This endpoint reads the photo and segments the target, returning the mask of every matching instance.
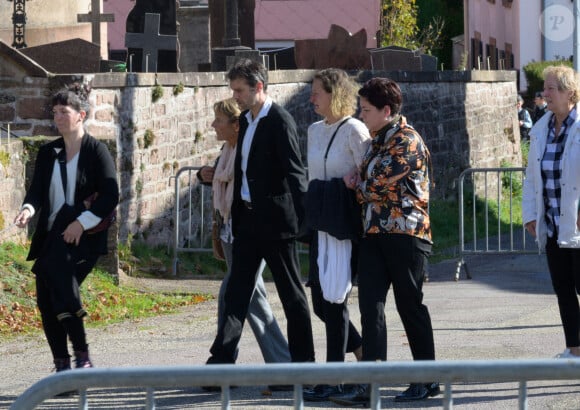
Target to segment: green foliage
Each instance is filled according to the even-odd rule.
[[[522,141],[520,145],[521,149],[522,159],[522,165],[523,167],[527,167],[528,163],[528,159],[530,146],[530,142],[528,141]]]
[[[148,148],[152,145],[155,140],[156,137],[154,133],[149,128],[145,130],[145,134],[143,136],[143,146],[144,148]]]
[[[153,143],[156,137],[152,130],[151,129],[147,129],[144,134],[143,140],[144,142],[144,148],[146,148],[150,147]]]
[[[512,196],[520,198],[522,193],[523,187],[523,181],[517,177],[521,174],[517,173],[515,174],[511,172],[501,172],[502,191],[505,196],[509,195],[511,191]],[[512,168],[514,165],[505,160],[502,160],[500,166],[502,168]]]
[[[528,92],[529,96],[533,96],[534,92],[543,90],[543,82],[544,84],[543,75],[543,71],[546,67],[554,65],[564,65],[572,68],[572,62],[568,60],[554,60],[552,61],[543,61],[537,62],[533,61],[525,65],[523,69],[526,79],[528,86]]]
[[[197,304],[210,299],[210,295],[199,293],[185,293],[173,294],[145,292],[130,287],[118,286],[114,277],[99,269],[94,269],[81,286],[81,296],[85,307],[89,313],[87,326],[96,326],[128,320],[175,312],[179,307]],[[5,242],[0,245],[0,336],[5,340],[10,337],[39,332],[41,328],[41,319],[36,307],[35,278],[30,270],[32,262],[26,260],[28,246]],[[130,250],[126,249],[119,254],[130,259]]]
[[[154,86],[152,92],[152,102],[154,103],[158,101],[159,99],[163,97],[164,93],[163,87],[159,84],[158,84]]]
[[[510,203],[505,194],[499,204],[494,200],[488,200],[487,205],[485,201],[479,197],[475,198],[475,233],[473,228],[474,224],[473,197],[470,193],[465,193],[464,202],[464,239],[466,243],[473,240],[475,234],[477,238],[483,238],[486,234],[485,220],[487,214],[488,226],[487,235],[493,236],[498,234],[498,221],[501,233],[509,232],[511,222],[514,230],[522,230],[521,209],[521,194],[515,195]],[[433,253],[430,259],[435,262],[457,256],[459,241],[459,205],[457,200],[432,200],[430,204],[430,216],[433,240]],[[510,222],[510,211],[513,219]]]
[[[380,41],[382,46],[398,46],[412,49],[416,49],[419,45],[416,37],[418,32],[417,21],[417,7],[414,0],[382,0],[381,9]]]
[[[431,46],[423,46],[424,51],[437,57],[439,63],[444,65],[445,68],[451,69],[453,51],[452,38],[464,33],[463,23],[463,0],[416,0],[418,10],[417,23],[420,33],[426,32],[430,25],[435,27],[438,20],[445,23],[440,28],[440,35],[437,42]],[[466,54],[464,62],[459,64],[459,70],[466,66],[468,56]]]
[[[176,96],[183,92],[184,90],[184,85],[181,81],[180,83],[174,86],[173,89],[173,95]]]
[[[420,49],[427,54],[433,54],[434,51],[441,49],[444,45],[444,30],[446,25],[445,20],[448,17],[440,11],[443,5],[437,9],[433,9],[428,16],[420,10],[424,5],[418,6],[415,0],[382,0],[381,7],[380,42],[381,46],[398,46],[413,49]],[[420,12],[423,17],[419,20]],[[443,0],[438,1],[440,4]]]
[[[198,143],[203,139],[203,135],[202,134],[198,129],[195,133],[194,139],[194,143]]]
[[[10,164],[10,154],[7,152],[3,150],[1,150],[0,153],[0,163],[6,171]]]

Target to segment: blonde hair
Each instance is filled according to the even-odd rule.
[[[238,120],[241,113],[241,111],[236,101],[232,97],[224,100],[219,101],[214,104],[213,107],[215,113],[221,113],[227,116],[231,122]]]
[[[355,114],[357,104],[357,88],[355,83],[350,78],[346,72],[340,69],[332,68],[319,71],[315,74],[313,79],[318,79],[321,83],[324,90],[331,95],[330,110],[333,115],[338,117],[342,117]]]
[[[580,101],[580,79],[578,73],[574,71],[571,67],[560,65],[558,66],[549,66],[544,69],[543,74],[543,78],[554,77],[558,84],[558,89],[561,91],[573,91],[570,101],[575,104]]]

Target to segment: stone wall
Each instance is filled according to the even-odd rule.
[[[12,223],[22,203],[25,193],[25,167],[26,159],[21,141],[13,138],[9,140],[5,137],[0,140],[0,241],[9,240],[19,242],[26,239],[26,232],[15,227]]]
[[[175,200],[173,175],[183,166],[198,166],[212,162],[219,152],[220,146],[211,127],[214,102],[232,95],[226,84],[224,73],[103,73],[82,77],[94,87],[91,96],[94,108],[86,124],[91,135],[108,140],[118,148],[116,156],[121,190],[121,202],[119,208],[119,241],[124,242],[130,237],[152,244],[170,245],[172,241],[174,204]],[[465,72],[422,73],[396,72],[387,73],[369,72],[351,73],[361,82],[375,75],[389,76],[400,83],[404,94],[403,112],[424,138],[432,152],[437,197],[455,198],[457,177],[465,168],[499,166],[502,159],[516,165],[520,164],[519,131],[515,106],[516,94],[515,74],[511,72]],[[11,121],[18,135],[55,134],[46,111],[46,97],[58,84],[74,79],[70,77],[51,77],[43,79],[27,78],[20,84],[9,86],[0,77],[0,121]],[[293,114],[298,124],[304,153],[307,126],[317,119],[309,102],[310,86],[313,70],[271,71],[268,93]],[[184,207],[190,206],[188,202],[181,200]]]

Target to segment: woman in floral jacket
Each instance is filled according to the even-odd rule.
[[[424,266],[431,249],[431,228],[428,210],[430,178],[430,153],[419,134],[401,117],[402,93],[396,82],[385,78],[372,78],[359,91],[361,111],[361,117],[374,139],[364,157],[360,171],[345,176],[344,180],[348,187],[356,190],[358,201],[362,204],[363,236],[360,245],[358,266],[359,278],[359,303],[361,314],[363,345],[363,361],[387,360],[387,335],[384,310],[387,292],[392,284],[397,308],[405,329],[414,360],[435,360],[432,325],[428,309],[423,303],[422,285],[424,278]],[[395,397],[397,401],[421,400],[440,393],[439,384],[426,380],[425,383],[414,383],[404,392]],[[361,394],[353,400],[365,401],[365,395]]]

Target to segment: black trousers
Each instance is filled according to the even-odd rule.
[[[363,361],[387,360],[387,328],[384,311],[387,293],[392,283],[396,307],[407,335],[414,360],[435,360],[435,355],[432,325],[428,309],[422,302],[423,298],[422,287],[427,254],[430,250],[430,245],[412,236],[401,234],[386,234],[365,237],[360,241],[358,267],[359,285],[359,303],[361,314],[363,349]]]
[[[290,354],[293,362],[303,362],[314,361],[315,356],[314,351],[310,311],[300,275],[300,266],[296,246],[294,239],[279,240],[261,239],[255,229],[259,216],[250,210],[244,209],[240,216],[238,231],[233,243],[233,258],[230,277],[224,296],[224,321],[218,328],[218,332],[210,350],[211,356],[207,363],[235,363],[236,348],[241,337],[243,327],[252,293],[255,287],[256,276],[261,259],[265,260],[272,274],[287,320],[287,335]]]
[[[87,347],[86,336],[83,322],[83,318],[72,314],[68,317],[62,320],[58,320],[55,308],[55,293],[52,288],[54,284],[50,283],[50,279],[54,275],[37,275],[36,280],[37,303],[41,316],[43,328],[48,343],[54,358],[66,358],[70,357],[67,345],[67,335],[71,342],[74,351],[86,351]],[[97,256],[85,260],[76,265],[75,272],[70,284],[74,292],[78,292],[81,284],[93,268],[97,260]]]
[[[317,317],[325,323],[326,337],[326,362],[342,362],[345,358],[345,353],[354,351],[362,346],[362,339],[359,333],[349,318],[348,301],[348,296],[343,303],[338,304],[329,302],[323,298],[323,294],[318,277],[319,273],[317,260],[318,256],[318,246],[317,233],[315,232],[310,243],[309,252],[309,286],[311,291],[313,310]]]
[[[578,298],[578,294],[580,294],[580,249],[560,248],[557,242],[557,237],[548,238],[546,246],[546,253],[552,284],[557,298],[567,347],[576,347],[580,346],[580,309]]]
[[[345,359],[345,353],[353,352],[362,345],[362,339],[359,333],[349,318],[348,301],[348,296],[343,303],[338,304],[329,302],[325,300],[319,283],[315,282],[310,284],[312,299],[314,313],[325,323],[326,337],[326,362],[343,362]]]

